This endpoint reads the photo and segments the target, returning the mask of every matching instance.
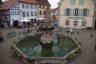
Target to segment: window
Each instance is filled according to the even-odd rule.
[[[29,5],[31,6],[31,9],[33,9],[33,5]]]
[[[29,12],[26,12],[26,15],[29,16]]]
[[[35,16],[37,16],[37,12],[35,12]]]
[[[26,5],[22,4],[22,8],[25,8],[25,6]]]
[[[41,5],[39,5],[39,8],[41,8]]]
[[[69,20],[66,20],[65,24],[66,26],[70,25]]]
[[[34,6],[34,9],[36,9],[36,6]]]
[[[79,0],[79,4],[82,5],[84,4],[84,0]]]
[[[70,15],[70,9],[68,8],[64,11],[66,11],[66,15]]]
[[[79,9],[77,7],[74,11],[74,15],[77,16],[79,15]]]
[[[31,16],[33,16],[33,12],[31,12]]]
[[[74,26],[77,26],[78,25],[78,21],[74,21]]]
[[[71,5],[75,5],[76,0],[70,0],[71,4]]]
[[[26,4],[26,8],[29,8],[29,6],[30,5]]]
[[[23,10],[22,15],[24,18],[25,16],[25,12]]]
[[[86,8],[84,9],[83,10],[83,15],[86,16],[88,15],[88,9]]]
[[[42,11],[40,11],[40,15],[42,15]]]
[[[82,26],[86,26],[86,21],[83,21],[82,24]]]

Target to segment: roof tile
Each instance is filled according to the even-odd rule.
[[[0,8],[0,10],[6,10],[10,9],[12,5],[14,5],[17,1],[27,3],[32,3],[36,4],[36,0],[11,0],[4,2],[4,3]]]

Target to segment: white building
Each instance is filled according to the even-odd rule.
[[[61,0],[59,3],[58,11],[58,15],[59,17],[58,18],[59,22],[59,26],[61,26],[65,28],[67,27],[72,28],[83,28],[90,27],[94,27],[94,19],[93,21],[94,17],[94,10],[95,6],[93,0]]]
[[[0,15],[1,19],[0,20],[2,20],[3,24],[5,24],[5,26],[8,25],[13,25],[14,21],[20,21],[25,18],[32,19],[34,20],[32,21],[36,21],[37,13],[37,5],[35,0],[10,0],[8,1],[7,1],[1,6],[0,11]]]

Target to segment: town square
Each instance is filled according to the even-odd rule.
[[[0,64],[96,64],[96,0],[53,0],[10,0],[0,0]]]

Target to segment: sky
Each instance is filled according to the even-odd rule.
[[[61,0],[48,0],[51,5],[51,8],[57,8],[58,6],[58,4],[57,3]]]
[[[57,8],[58,6],[58,4],[57,3],[61,0],[48,0],[51,5],[51,8]],[[7,0],[2,0],[3,2]]]

